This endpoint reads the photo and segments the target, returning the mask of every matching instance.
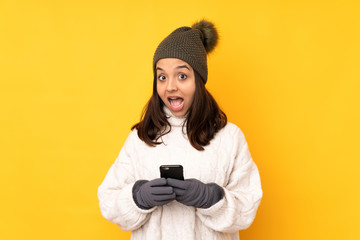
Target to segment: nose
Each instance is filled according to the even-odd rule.
[[[172,92],[177,90],[177,84],[176,79],[172,78],[170,78],[167,85],[167,91]]]

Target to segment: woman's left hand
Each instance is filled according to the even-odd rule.
[[[204,184],[204,183],[196,179],[187,179],[183,181],[175,179],[167,178],[167,184],[173,188],[176,195],[176,200],[181,203],[188,206],[192,206],[198,208],[209,208],[220,200],[224,197],[224,189],[215,183]]]

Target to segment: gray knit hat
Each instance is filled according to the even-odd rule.
[[[205,20],[201,20],[190,27],[180,27],[175,30],[160,43],[155,52],[153,60],[153,66],[154,74],[156,74],[156,64],[160,59],[167,58],[175,58],[180,59],[188,63],[202,78],[205,84],[207,81],[208,72],[207,67],[207,53],[211,52],[216,46],[218,39],[218,34],[214,24]]]

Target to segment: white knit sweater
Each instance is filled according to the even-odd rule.
[[[188,240],[199,239],[209,240],[222,239],[239,239],[238,230],[248,228],[253,221],[262,196],[262,191],[258,169],[251,157],[244,135],[236,125],[229,123],[217,133],[215,137],[204,151],[199,151],[192,147],[183,131],[182,126],[184,119],[175,117],[167,110],[167,114],[172,116],[169,119],[172,129],[170,133],[161,138],[165,143],[151,148],[138,138],[136,129],[130,133],[118,157],[108,172],[103,182],[98,189],[98,196],[102,215],[108,220],[116,224],[123,230],[132,232],[131,239],[137,240],[184,239]],[[140,179],[151,180],[160,177],[159,166],[166,164],[181,164],[184,169],[184,178],[195,178],[205,183],[213,182],[223,187],[225,193],[224,198],[208,209],[203,209],[186,206],[176,201],[171,202],[165,205],[146,210],[140,209],[135,203],[132,196],[132,188],[135,182]]]

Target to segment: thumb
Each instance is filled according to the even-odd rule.
[[[188,188],[191,183],[186,181],[185,179],[185,181],[176,179],[169,178],[168,177],[167,182],[168,185],[173,187],[174,188],[185,190]]]

